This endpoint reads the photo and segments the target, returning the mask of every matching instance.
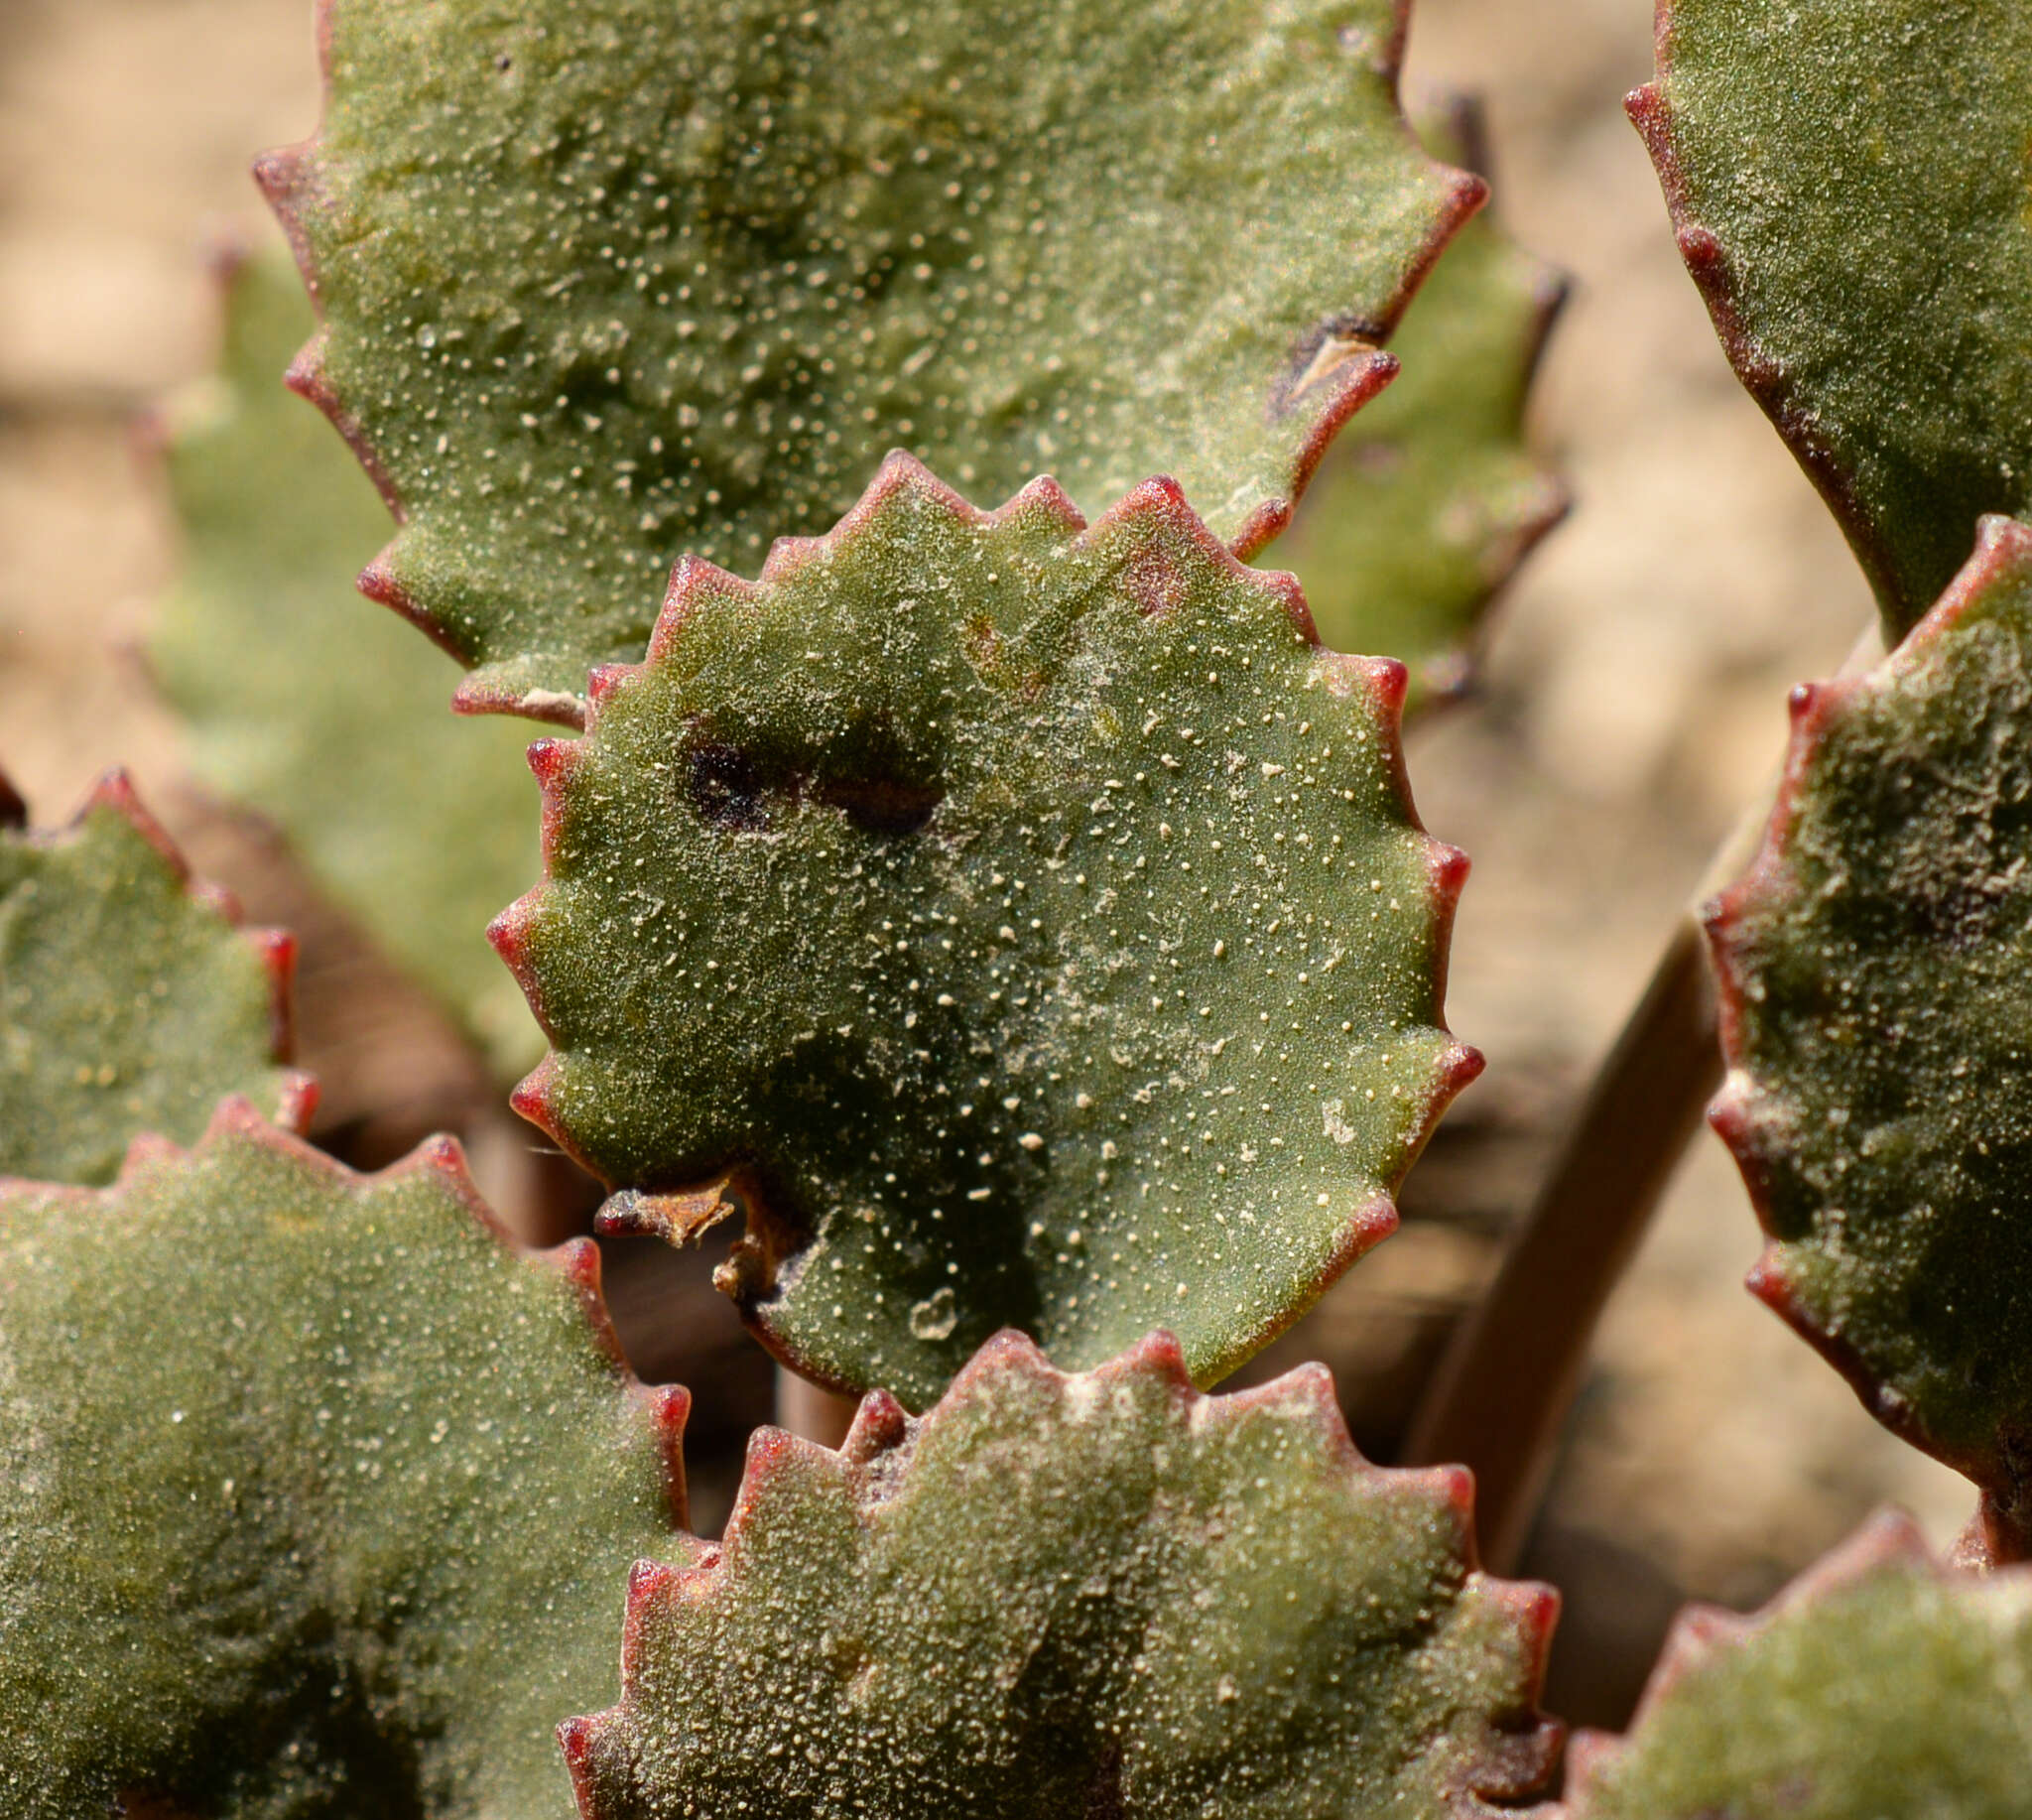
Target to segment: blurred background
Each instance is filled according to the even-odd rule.
[[[1573,489],[1575,508],[1496,605],[1479,690],[1413,730],[1411,772],[1424,820],[1475,861],[1455,938],[1450,1021],[1489,1058],[1411,1182],[1405,1231],[1360,1265],[1251,1375],[1317,1356],[1333,1364],[1363,1449],[1387,1460],[1450,1325],[1486,1276],[1568,1114],[1721,838],[1766,788],[1783,742],[1787,686],[1835,668],[1871,612],[1865,588],[1826,513],[1726,367],[1674,248],[1651,169],[1619,102],[1651,69],[1648,0],[1419,0],[1407,86],[1413,100],[1464,89],[1484,97],[1499,215],[1509,232],[1572,279],[1532,405],[1533,438]],[[304,941],[301,1059],[325,1083],[318,1138],[363,1166],[383,1163],[433,1127],[462,1132],[484,1187],[531,1235],[553,1239],[589,1215],[595,1194],[502,1106],[503,1063],[520,1036],[451,1013],[318,884],[283,835],[193,783],[189,742],[139,652],[181,558],[144,415],[213,366],[220,325],[214,249],[227,234],[257,249],[277,240],[245,172],[253,153],[308,133],[318,110],[310,0],[0,0],[0,760],[42,823],[66,818],[100,769],[124,763],[202,871],[237,891],[253,919],[294,926]],[[1680,1602],[1752,1606],[1890,1497],[1945,1542],[1973,1505],[1962,1482],[1879,1433],[1840,1381],[1739,1287],[1759,1236],[1726,1153],[1703,1133],[1608,1313],[1523,1566],[1567,1596],[1548,1704],[1574,1721],[1619,1724]],[[704,1279],[711,1261],[622,1240],[608,1258],[617,1319],[644,1375],[682,1377],[696,1391],[695,1516],[705,1531],[723,1519],[747,1428],[770,1415],[773,1370]]]

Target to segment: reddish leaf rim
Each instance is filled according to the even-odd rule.
[[[236,931],[254,951],[269,990],[269,1061],[286,1072],[278,1090],[276,1122],[300,1136],[307,1131],[318,1105],[318,1087],[312,1076],[291,1068],[296,1046],[294,990],[299,950],[295,935],[273,927],[244,928],[239,903],[226,888],[195,877],[180,848],[140,799],[125,768],[115,767],[100,775],[68,822],[46,830],[30,829],[25,801],[0,773],[0,829],[36,847],[49,851],[78,839],[92,813],[103,809],[119,817],[157,852],[190,900]]]
[[[1497,1605],[1524,1657],[1528,1679],[1523,1708],[1491,1716],[1492,1747],[1461,1782],[1444,1792],[1451,1811],[1464,1819],[1487,1816],[1486,1803],[1528,1799],[1550,1776],[1566,1735],[1564,1724],[1537,1707],[1561,1595],[1548,1584],[1494,1579],[1478,1569],[1474,1538],[1472,1475],[1461,1467],[1384,1468],[1370,1464],[1355,1448],[1339,1408],[1332,1374],[1324,1365],[1309,1364],[1257,1387],[1211,1396],[1194,1387],[1177,1338],[1159,1329],[1113,1359],[1086,1372],[1061,1372],[1030,1338],[1007,1328],[986,1341],[926,1415],[913,1419],[886,1390],[865,1394],[837,1453],[770,1426],[750,1435],[743,1477],[720,1543],[700,1543],[686,1566],[641,1560],[630,1572],[626,1593],[620,1702],[601,1713],[568,1720],[557,1729],[582,1820],[601,1820],[591,1758],[602,1734],[620,1724],[640,1685],[644,1617],[659,1604],[708,1602],[717,1595],[721,1565],[744,1546],[743,1532],[771,1495],[774,1482],[797,1463],[834,1465],[841,1471],[857,1508],[871,1514],[895,1493],[919,1438],[998,1379],[1019,1378],[1065,1390],[1078,1383],[1098,1388],[1152,1378],[1192,1414],[1195,1427],[1235,1423],[1257,1408],[1303,1406],[1336,1468],[1347,1476],[1425,1497],[1450,1524],[1454,1550],[1484,1595]]]
[[[1985,1462],[1925,1432],[1904,1399],[1888,1393],[1850,1342],[1819,1325],[1799,1296],[1772,1226],[1772,1179],[1757,1140],[1765,1097],[1749,1074],[1743,923],[1761,905],[1790,897],[1788,854],[1810,771],[1828,733],[1859,701],[1894,688],[1992,586],[2012,574],[2032,574],[2032,526],[2004,515],[1987,515],[1979,522],[1974,552],[1936,603],[1879,666],[1861,675],[1797,686],[1790,695],[1790,740],[1778,794],[1763,840],[1748,869],[1701,910],[1717,977],[1719,1032],[1727,1076],[1707,1116],[1734,1157],[1767,1241],[1745,1280],[1749,1291],[1778,1314],[1842,1375],[1875,1419],[1899,1438],[1968,1477],[1982,1491],[1985,1514],[2001,1521],[2003,1508]]]
[[[1040,476],[992,511],[976,507],[905,451],[891,453],[858,503],[822,536],[778,538],[753,583],[692,556],[677,564],[643,663],[599,666],[588,675],[585,732],[593,731],[602,707],[670,655],[686,620],[701,599],[749,602],[863,532],[891,499],[907,495],[973,528],[991,529],[1016,516],[1047,515],[1076,536],[1076,547],[1102,541],[1124,526],[1162,526],[1227,575],[1274,598],[1315,657],[1334,696],[1366,693],[1374,707],[1396,805],[1424,845],[1433,933],[1433,1026],[1449,1039],[1418,1126],[1385,1195],[1351,1210],[1344,1239],[1314,1281],[1314,1297],[1399,1225],[1393,1197],[1452,1102],[1485,1067],[1481,1052],[1453,1038],[1444,1010],[1454,921],[1470,864],[1466,853],[1431,836],[1417,814],[1405,765],[1401,722],[1409,675],[1400,661],[1336,653],[1322,645],[1300,583],[1292,575],[1248,568],[1200,520],[1175,481],[1162,475],[1141,484],[1090,526],[1056,481]],[[496,917],[486,935],[516,979],[552,1047],[512,1093],[509,1105],[615,1194],[597,1223],[601,1232],[692,1236],[739,1208],[747,1215],[747,1244],[774,1258],[789,1229],[735,1158],[691,1183],[619,1184],[585,1153],[557,1105],[558,1040],[528,949],[528,926],[552,882],[568,787],[583,756],[579,740],[543,737],[529,746],[528,761],[542,792],[541,881]],[[790,1352],[755,1314],[749,1297],[735,1296],[743,1324],[780,1364],[831,1389],[853,1394],[860,1386],[819,1374]],[[1308,1300],[1259,1339],[1263,1345],[1301,1317]]]
[[[1273,421],[1305,411],[1312,412],[1282,494],[1261,502],[1247,516],[1230,549],[1240,561],[1255,556],[1286,528],[1330,445],[1348,420],[1395,377],[1399,363],[1382,347],[1457,232],[1485,204],[1490,191],[1483,177],[1424,154],[1403,112],[1400,84],[1412,0],[1393,0],[1390,27],[1369,65],[1385,83],[1408,142],[1448,184],[1427,232],[1394,292],[1373,319],[1327,318],[1295,340],[1281,372],[1271,378],[1264,410]],[[398,530],[355,581],[360,592],[395,611],[464,666],[473,661],[394,577],[393,555],[410,512],[370,434],[330,384],[326,362],[328,336],[322,288],[308,226],[309,216],[328,205],[317,173],[331,102],[333,21],[338,7],[363,0],[316,0],[316,41],[321,91],[319,124],[307,138],[260,155],[250,174],[285,232],[319,324],[285,373],[285,385],[318,407],[337,430],[379,491]],[[451,707],[464,714],[511,714],[582,731],[589,708],[581,698],[545,689],[514,693],[466,678],[453,693]],[[1558,513],[1519,547],[1517,561],[1565,514],[1564,500]]]
[[[1876,596],[1909,624],[1926,603],[1907,598],[1895,576],[1889,547],[1859,505],[1851,477],[1819,434],[1814,409],[1797,398],[1793,379],[1777,359],[1764,350],[1748,327],[1741,305],[1740,283],[1717,233],[1696,216],[1675,136],[1676,116],[1670,97],[1678,0],[1656,0],[1654,22],[1656,77],[1625,96],[1625,110],[1649,152],[1673,223],[1679,252],[1707,308],[1726,359],[1742,386],[1760,407],[1834,515]]]
[[[1588,1729],[1576,1731],[1567,1749],[1567,1794],[1559,1813],[1580,1817],[1602,1790],[1603,1781],[1659,1709],[1667,1705],[1682,1682],[1727,1651],[1753,1646],[1758,1637],[1784,1618],[1845,1592],[1885,1572],[1910,1571],[1947,1583],[1973,1577],[1937,1558],[1911,1515],[1888,1505],[1869,1517],[1861,1528],[1791,1581],[1765,1605],[1747,1616],[1705,1604],[1688,1605],[1675,1620],[1624,1735],[1617,1736]]]
[[[196,1157],[221,1142],[250,1142],[354,1198],[378,1186],[426,1177],[452,1194],[469,1218],[496,1243],[512,1255],[559,1273],[574,1290],[583,1309],[590,1339],[611,1367],[625,1396],[646,1415],[660,1456],[665,1496],[672,1527],[682,1531],[690,1519],[683,1444],[692,1398],[684,1386],[643,1383],[627,1365],[602,1293],[600,1252],[594,1240],[580,1235],[549,1250],[525,1247],[487,1204],[472,1178],[460,1143],[450,1135],[436,1134],[390,1165],[370,1173],[356,1172],[307,1141],[300,1133],[267,1119],[246,1098],[234,1094],[219,1101],[201,1136],[188,1148],[152,1131],[133,1137],[113,1183],[100,1188],[45,1184],[32,1179],[0,1175],[0,1197],[27,1192],[71,1203],[87,1218],[100,1218],[117,1207],[117,1199],[157,1167]]]

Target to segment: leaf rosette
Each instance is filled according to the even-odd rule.
[[[2026,1738],[2032,1735],[2032,1576],[2021,1570],[1981,1577],[1941,1568],[1908,1518],[1886,1511],[1751,1618],[1696,1606],[1678,1619],[1624,1741],[1580,1733],[1568,1755],[1567,1816],[1579,1820],[1850,1820],[1862,1815],[1926,1816],[1928,1820],[2015,1820],[2026,1812]]]
[[[103,777],[70,824],[48,832],[28,832],[20,800],[0,780],[0,1174],[91,1185],[111,1180],[133,1136],[148,1130],[189,1142],[202,1130],[219,1097],[240,1093],[292,1127],[307,1121],[316,1097],[309,1078],[280,1066],[290,1054],[290,988],[295,963],[295,940],[280,930],[243,930],[231,897],[192,878],[181,854],[117,770]]]
[[[668,1198],[731,1170],[749,1229],[721,1279],[768,1344],[797,1367],[838,1387],[886,1387],[921,1409],[991,1332],[1021,1326],[1070,1366],[1099,1363],[1163,1320],[1179,1333],[1195,1378],[1211,1382],[1286,1325],[1396,1219],[1389,1197],[1447,1100],[1480,1065],[1440,1022],[1445,944],[1465,861],[1419,829],[1396,744],[1403,667],[1322,650],[1292,582],[1241,569],[1165,481],[1150,482],[1089,530],[1049,480],[983,515],[899,455],[834,534],[780,544],[753,585],[695,561],[680,566],[647,664],[596,672],[587,735],[531,748],[545,792],[546,880],[494,928],[556,1048],[518,1092],[518,1107],[628,1198],[608,1217],[682,1234],[731,1203]]]
[[[1320,1365],[1232,1397],[1201,1398],[1172,1340],[1160,1334],[1087,1375],[1063,1376],[1017,1335],[985,1347],[921,1422],[879,1392],[866,1400],[839,1454],[761,1430],[722,1545],[697,1544],[676,1565],[640,1564],[630,1586],[620,1706],[563,1729],[585,1820],[674,1820],[678,1817],[964,1814],[1022,1820],[1183,1816],[1493,1815],[1543,1784],[1559,1733],[1533,1706],[1557,1599],[1548,1588],[1490,1580],[1473,1569],[1468,1476],[1457,1469],[1380,1472],[1355,1454]]]
[[[569,1783],[551,1738],[558,1719],[614,1686],[607,1589],[684,1514],[680,1448],[686,1393],[626,1384],[597,1304],[597,1253],[586,1239],[541,1259],[517,1254],[480,1206],[454,1145],[439,1139],[393,1170],[359,1178],[227,1101],[194,1150],[144,1139],[104,1191],[0,1182],[0,1806],[19,1820],[74,1820],[86,1813],[213,1815],[223,1820],[316,1820],[335,1813],[527,1820],[569,1812]]]
[[[1379,349],[1423,274],[1484,187],[1423,154],[1398,108],[1403,0],[1151,0],[1105,13],[1065,0],[983,15],[961,0],[891,0],[796,10],[769,0],[591,0],[511,10],[409,0],[326,0],[322,30],[329,98],[318,137],[261,166],[325,319],[294,372],[358,447],[406,522],[366,584],[475,668],[462,703],[574,720],[588,666],[641,656],[661,576],[682,552],[750,568],[778,534],[821,532],[849,506],[886,451],[903,445],[979,495],[999,498],[1046,470],[1087,502],[1111,501],[1152,471],[1175,470],[1242,555],[1274,536],[1333,433],[1394,370]]]
[[[1770,1239],[1750,1286],[1831,1359],[1888,1427],[1976,1480],[1996,1516],[2022,1538],[2032,1512],[2032,526],[1991,518],[1963,576],[1896,652],[1866,677],[1795,692],[1793,741],[1778,806],[1755,865],[1708,914],[1722,989],[1721,1035],[1731,1073],[1711,1116],[1735,1153]]]

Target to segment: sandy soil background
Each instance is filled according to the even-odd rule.
[[[1762,790],[1782,744],[1786,686],[1836,666],[1869,613],[1865,588],[1824,511],[1727,370],[1674,250],[1648,163],[1619,105],[1651,65],[1648,0],[1424,0],[1413,40],[1412,90],[1474,89],[1487,99],[1500,212],[1513,232],[1575,280],[1537,394],[1536,433],[1576,491],[1576,514],[1539,552],[1499,608],[1480,697],[1414,735],[1411,772],[1427,823],[1476,861],[1457,932],[1451,1021],[1491,1059],[1407,1197],[1416,1218],[1276,1350],[1276,1363],[1328,1357],[1366,1444],[1386,1455],[1420,1371],[1491,1260],[1592,1060],[1616,1028],[1714,845]],[[328,1081],[327,1128],[370,1161],[440,1122],[467,1131],[487,1186],[517,1207],[562,1191],[455,1033],[304,885],[274,842],[202,802],[181,779],[177,726],[152,696],[130,647],[177,558],[132,422],[164,390],[206,369],[214,321],[202,246],[224,224],[252,237],[270,232],[245,172],[252,153],[307,132],[318,109],[308,0],[0,0],[0,759],[45,822],[66,815],[98,769],[126,762],[208,871],[305,935],[306,1059]],[[1752,1605],[1885,1497],[1905,1502],[1944,1540],[1972,1502],[1959,1481],[1880,1435],[1834,1376],[1739,1288],[1758,1236],[1726,1154],[1703,1135],[1608,1315],[1526,1564],[1568,1595],[1550,1704],[1570,1718],[1614,1724],[1627,1709],[1669,1615],[1686,1596]],[[627,1257],[616,1272],[621,1316],[648,1369],[682,1373],[698,1393],[699,1523],[720,1520],[745,1428],[768,1413],[770,1373],[694,1265]]]

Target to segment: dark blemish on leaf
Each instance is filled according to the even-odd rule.
[[[691,804],[702,818],[716,826],[734,831],[754,831],[768,827],[767,788],[751,757],[734,747],[719,742],[698,745],[689,752],[686,791]]]
[[[820,799],[842,810],[855,824],[873,835],[900,837],[922,832],[944,797],[943,789],[880,778],[842,778],[826,781],[816,791]]]

